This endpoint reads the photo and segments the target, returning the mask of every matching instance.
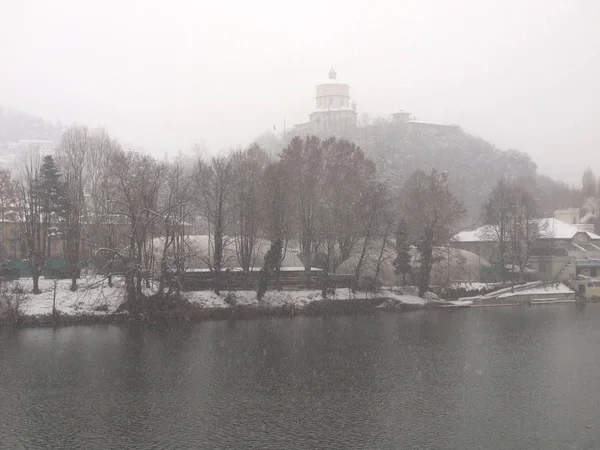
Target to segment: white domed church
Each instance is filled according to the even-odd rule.
[[[342,136],[346,136],[352,133],[357,125],[357,116],[355,103],[351,101],[349,93],[349,85],[337,82],[337,74],[333,66],[329,72],[327,82],[316,86],[316,106],[314,111],[309,115],[311,121],[295,125],[293,133],[328,134]]]

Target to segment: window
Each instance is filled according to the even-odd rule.
[[[539,265],[539,272],[544,273],[546,273],[548,270],[548,263],[544,262],[539,262],[538,267]]]
[[[596,278],[598,276],[597,269],[598,268],[594,267],[590,269],[590,275],[591,277]]]

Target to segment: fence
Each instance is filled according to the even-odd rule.
[[[67,268],[67,261],[63,258],[54,258],[52,259],[46,259],[44,265],[42,276],[46,278],[70,278]],[[27,260],[7,260],[4,264],[7,269],[7,272],[16,273],[23,277],[31,277],[31,272],[29,264]],[[83,261],[80,265],[85,265]]]
[[[262,271],[252,271],[245,273],[240,270],[225,270],[217,275],[209,271],[193,272],[194,271],[185,272],[181,277],[182,289],[186,291],[205,290],[209,290],[215,288],[215,278],[218,277],[219,286],[223,290],[229,290],[233,291],[238,290],[255,289],[258,285]],[[274,274],[269,280],[269,284],[274,287],[280,287],[285,290],[314,289],[322,289],[324,281],[323,271],[310,271],[308,278],[303,270],[282,270],[277,280]],[[328,281],[328,286],[339,288],[346,287],[350,287],[353,277],[352,275],[331,275]]]

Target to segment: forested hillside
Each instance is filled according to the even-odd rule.
[[[376,162],[379,174],[394,187],[399,189],[407,178],[417,169],[428,171],[433,168],[448,172],[453,190],[463,201],[467,209],[466,222],[475,224],[480,220],[481,206],[490,193],[491,189],[501,177],[506,175],[516,178],[528,178],[532,184],[543,214],[550,215],[555,209],[571,206],[580,206],[581,196],[579,189],[573,189],[564,183],[536,173],[536,163],[526,153],[516,150],[502,150],[481,138],[468,134],[458,127],[442,127],[427,129],[416,129],[408,124],[398,123],[380,119],[359,128],[351,139],[356,143]],[[265,133],[255,141],[272,155],[277,155],[279,150],[284,147],[286,141],[273,133]]]
[[[393,186],[399,189],[411,173],[418,169],[428,171],[433,168],[448,172],[452,188],[463,201],[467,209],[467,222],[476,223],[479,219],[481,205],[488,196],[492,186],[505,174],[516,178],[529,178],[535,185],[542,213],[549,215],[557,208],[582,205],[583,200],[579,189],[573,189],[564,183],[536,173],[536,163],[525,153],[515,150],[502,150],[481,138],[468,134],[458,127],[443,127],[424,129],[414,129],[410,124],[393,122],[383,119],[377,119],[360,127],[348,138],[360,146],[376,163],[379,175]],[[0,106],[0,143],[17,142],[21,140],[55,140],[60,134],[60,124],[54,124],[28,114]],[[266,132],[254,141],[275,158],[294,136],[289,132],[285,139],[281,135],[271,132]]]
[[[382,175],[394,185],[401,186],[405,179],[417,169],[429,170],[433,168],[448,172],[452,187],[467,207],[469,218],[473,219],[477,218],[480,206],[497,180],[504,174],[510,174],[515,177],[535,177],[536,165],[527,154],[514,150],[504,151],[496,148],[491,144],[480,138],[469,135],[457,127],[446,127],[438,129],[414,130],[408,125],[384,122],[365,127],[356,135],[356,141],[376,161]]]

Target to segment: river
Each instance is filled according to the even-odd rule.
[[[357,449],[600,449],[600,304],[583,306],[567,305],[442,310],[324,318],[306,317],[239,321],[216,321],[180,328],[146,328],[122,326],[83,326],[54,329],[40,328],[0,331],[0,448],[5,449],[299,449],[322,448]]]

